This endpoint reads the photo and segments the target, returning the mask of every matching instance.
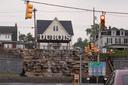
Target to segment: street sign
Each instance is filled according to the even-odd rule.
[[[92,76],[105,76],[106,70],[106,63],[104,62],[95,62],[91,61],[93,62],[89,62],[89,75]]]

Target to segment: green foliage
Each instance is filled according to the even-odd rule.
[[[26,34],[28,35],[22,34],[20,34],[19,37],[19,41],[27,42],[30,41],[34,41],[34,38],[33,38],[31,33]]]
[[[117,50],[118,51],[114,51],[110,56],[111,57],[128,57],[128,50],[125,50],[121,51]]]
[[[76,44],[75,42],[74,46],[77,47],[83,48],[88,45],[88,40],[86,39],[82,41],[82,38],[78,38]]]
[[[94,41],[96,34],[97,34],[99,29],[99,25],[97,24],[93,25],[91,25],[91,27],[86,29],[87,36],[88,34],[91,39],[92,37],[92,40],[90,41],[94,42],[95,40]]]
[[[0,77],[21,77],[19,75],[15,73],[5,72],[0,72]]]
[[[27,39],[27,41],[34,41],[34,38],[33,38],[31,33],[28,33],[26,37]]]
[[[21,41],[25,42],[26,40],[26,35],[24,34],[20,34],[19,37],[19,41]]]
[[[116,57],[114,58],[119,57],[128,57],[128,50],[116,50],[111,53],[113,54],[105,54],[101,53],[100,56],[101,57],[109,57],[113,58]]]

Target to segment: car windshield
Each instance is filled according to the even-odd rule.
[[[123,77],[123,85],[128,85],[128,75],[123,75],[122,79]]]

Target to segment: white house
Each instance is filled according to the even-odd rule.
[[[128,49],[128,30],[120,29],[118,29],[114,27],[112,28],[111,28],[104,30],[101,32],[101,36],[99,40],[98,39],[98,37],[96,42],[97,46],[99,41],[99,43],[100,47],[99,45],[100,48],[106,47],[120,49]]]
[[[71,21],[65,21],[59,20],[56,18],[53,20],[37,20],[37,40],[39,44],[39,48],[42,49],[66,49],[71,48],[71,43],[72,37],[74,34],[73,35],[73,30]]]
[[[13,26],[0,26],[0,47],[9,48],[16,48],[17,34],[17,25]]]

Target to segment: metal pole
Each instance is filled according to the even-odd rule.
[[[95,25],[95,8],[93,8],[93,26]],[[93,27],[93,28],[94,28],[95,27]]]
[[[36,11],[38,11],[34,8],[33,10],[34,14],[34,22],[35,34],[35,48],[37,48],[37,26],[36,15]]]
[[[98,48],[100,51],[100,47],[101,43],[100,45],[101,39],[101,26],[99,24],[99,28],[98,39]],[[100,62],[100,53],[98,52],[97,58],[97,62]],[[99,77],[97,76],[96,80],[98,84]]]
[[[99,29],[98,38],[98,49],[100,49],[100,45],[101,39],[100,40],[101,36],[101,27],[99,25]],[[99,56],[100,58],[99,54],[98,52],[97,61],[98,63],[100,61]]]
[[[80,85],[81,85],[82,81],[82,50],[80,48]]]
[[[93,27],[92,32],[95,28],[95,8],[93,8]],[[92,41],[94,44],[95,40],[94,35],[93,34],[91,42]]]

